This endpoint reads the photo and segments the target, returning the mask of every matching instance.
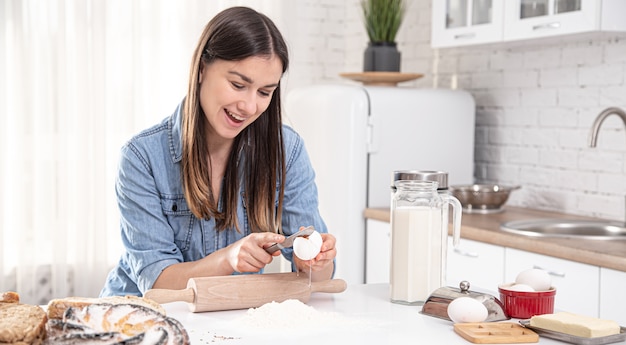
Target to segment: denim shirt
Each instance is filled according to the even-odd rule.
[[[125,250],[115,268],[109,274],[100,296],[121,295],[141,295],[153,286],[156,279],[165,268],[176,263],[195,261],[231,244],[251,233],[243,198],[244,186],[240,188],[237,213],[240,232],[233,228],[217,232],[214,219],[199,219],[192,214],[184,197],[181,174],[182,145],[181,140],[182,102],[173,114],[157,125],[141,132],[124,145],[121,152],[116,188],[120,217],[121,236]],[[314,181],[315,175],[301,137],[291,128],[284,124],[283,129],[286,163],[286,171],[282,226],[285,235],[289,235],[302,226],[313,225],[318,232],[327,233],[327,228],[318,211],[317,188]],[[285,258],[292,262],[292,248],[281,250]]]

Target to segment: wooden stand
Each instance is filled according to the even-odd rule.
[[[389,72],[362,72],[358,73],[340,73],[340,76],[349,79],[356,81],[361,82],[365,85],[378,86],[397,86],[397,83],[409,81],[417,79],[423,77],[423,74],[411,73]]]

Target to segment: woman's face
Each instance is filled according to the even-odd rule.
[[[257,119],[268,107],[282,75],[282,62],[273,54],[270,58],[255,56],[239,61],[216,60],[209,64],[205,65],[200,74],[200,104],[206,116],[209,125],[208,129],[212,139],[232,140],[245,128]]]

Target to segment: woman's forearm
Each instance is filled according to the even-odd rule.
[[[185,289],[190,278],[214,276],[223,276],[230,275],[234,272],[232,268],[228,263],[225,256],[226,250],[219,250],[199,260],[191,262],[184,262],[171,265],[165,268],[154,283],[152,288],[175,289]]]

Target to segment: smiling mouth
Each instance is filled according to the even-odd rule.
[[[226,114],[234,121],[237,122],[241,122],[245,121],[245,118],[243,117],[241,117],[231,112],[226,109],[225,110]]]

